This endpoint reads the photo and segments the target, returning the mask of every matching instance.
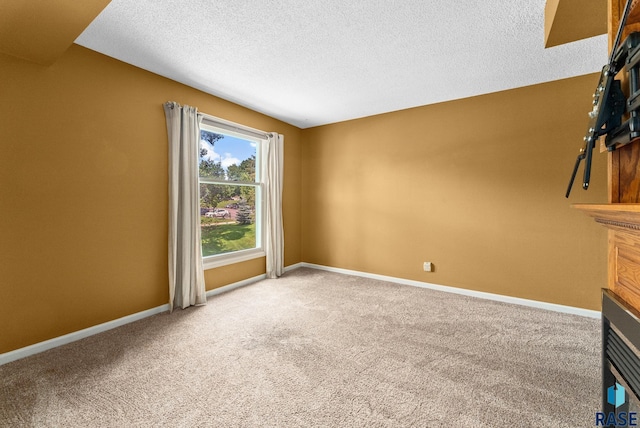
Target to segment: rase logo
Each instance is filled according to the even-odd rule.
[[[610,413],[598,412],[596,414],[596,426],[609,427],[633,427],[638,425],[637,412],[613,412],[608,412]],[[626,403],[626,392],[623,386],[616,382],[613,386],[609,387],[607,391],[607,402],[617,409],[621,406]]]

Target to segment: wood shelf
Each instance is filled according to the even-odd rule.
[[[612,227],[618,227],[633,230],[640,230],[640,204],[614,203],[616,204],[573,204],[571,208],[579,209],[595,219],[599,223]]]

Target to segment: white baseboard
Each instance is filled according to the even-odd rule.
[[[262,274],[254,277],[243,280],[230,284],[213,289],[206,292],[206,296],[210,297],[230,291],[256,282],[262,280],[266,278],[266,274]]]
[[[441,291],[485,299],[515,304],[558,312],[599,319],[601,318],[601,312],[592,310],[538,301],[496,294],[440,285],[388,276],[326,266],[302,262],[294,266],[299,267],[305,267],[332,272],[355,276],[413,286]]]
[[[169,311],[169,305],[167,304],[161,306],[140,312],[114,320],[54,338],[12,351],[0,354],[0,365],[1,365],[57,347],[106,331],[154,315],[164,312]]]
[[[169,310],[169,305],[165,304],[154,308],[133,314],[91,327],[54,338],[12,351],[0,354],[0,365],[43,352],[47,350],[80,340],[84,338],[116,328]],[[210,297],[259,281],[267,277],[263,274],[234,283],[207,291],[205,296]]]
[[[299,262],[299,263],[293,265],[287,266],[284,269],[285,272],[287,272],[303,267],[307,267],[310,265],[308,264],[303,262]]]
[[[284,268],[286,272],[304,267],[396,283],[481,298],[543,309],[593,318],[601,318],[601,313],[597,311],[513,297],[446,286],[382,275],[301,262]],[[169,311],[169,304],[157,307],[84,329],[12,351],[0,354],[0,365],[4,364],[91,336],[133,322],[164,312]],[[206,296],[210,297],[251,284],[266,278],[265,273],[248,279],[207,291]]]

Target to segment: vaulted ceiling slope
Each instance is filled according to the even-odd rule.
[[[113,0],[75,41],[80,45],[274,117],[303,128],[541,83],[599,71],[607,61],[607,38],[603,35],[544,49],[545,0],[402,0],[325,0],[321,1],[197,0],[186,2],[171,0]]]

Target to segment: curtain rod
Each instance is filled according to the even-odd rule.
[[[198,115],[204,120],[215,126],[228,130],[248,134],[256,138],[265,139],[273,137],[274,133],[269,133],[253,128],[242,125],[213,116],[198,111]],[[167,101],[165,105],[172,109],[176,106],[183,107],[178,102]]]
[[[231,122],[214,116],[209,115],[204,113],[198,112],[202,119],[210,124],[214,125],[227,130],[232,131],[248,134],[255,137],[262,139],[266,139],[271,137],[274,135],[272,133],[268,133],[260,130]]]

